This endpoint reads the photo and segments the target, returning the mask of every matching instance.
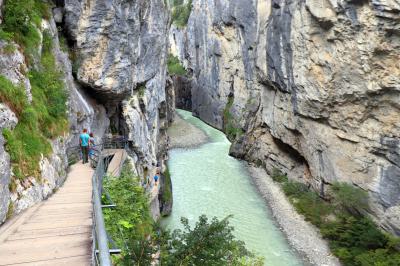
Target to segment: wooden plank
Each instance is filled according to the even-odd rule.
[[[90,265],[91,261],[92,227],[92,187],[91,178],[93,174],[93,170],[87,165],[77,164],[72,167],[67,179],[63,186],[53,196],[13,219],[0,228],[0,265],[39,265],[43,266],[56,265],[67,265],[71,266],[80,265]]]
[[[75,234],[89,234],[91,237],[91,233],[92,229],[91,226],[76,226],[72,227],[60,228],[42,229],[26,231],[18,231],[8,238],[7,240],[29,239],[30,238],[52,237],[57,236],[63,236]]]
[[[69,220],[65,221],[65,220],[49,222],[27,223],[22,226],[17,230],[19,231],[26,231],[40,229],[62,228],[63,228],[75,226],[81,226],[90,225],[92,224],[92,220],[90,217],[89,219],[83,220]]]
[[[71,257],[84,255],[89,256],[91,252],[91,242],[89,238],[84,240],[65,242],[59,244],[53,245],[31,246],[27,248],[23,247],[24,248],[13,246],[6,246],[0,245],[0,265],[9,265],[21,263],[27,263],[31,262],[48,260],[52,260]]]
[[[85,256],[78,256],[65,258],[49,260],[42,261],[38,261],[27,263],[18,264],[18,266],[56,266],[54,265],[61,266],[90,266],[91,264],[91,256],[87,256],[83,255]]]

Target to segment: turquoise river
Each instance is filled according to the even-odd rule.
[[[180,228],[180,217],[187,217],[193,225],[201,214],[205,214],[210,218],[214,216],[222,218],[232,214],[231,224],[235,227],[235,236],[246,243],[247,248],[265,258],[265,265],[274,266],[282,266],[303,265],[302,261],[291,248],[284,236],[273,220],[270,210],[252,182],[251,178],[244,163],[228,155],[230,143],[223,133],[209,126],[200,120],[192,116],[189,112],[178,110],[178,114],[185,120],[204,131],[210,137],[208,142],[196,148],[188,149],[172,149],[169,153],[169,159],[168,166],[171,174],[173,186],[174,203],[171,216],[163,220],[163,225],[170,229]]]

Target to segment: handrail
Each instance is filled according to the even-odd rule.
[[[95,173],[92,178],[93,194],[93,200],[94,222],[94,228],[93,243],[95,249],[97,243],[99,256],[99,261],[101,266],[112,266],[111,261],[109,249],[108,245],[108,241],[101,204],[101,198],[99,190],[100,186],[98,182],[99,173],[104,174],[104,166],[103,159],[100,163],[97,167]],[[92,255],[96,257],[93,261],[94,263],[97,262],[97,254],[96,249],[93,250],[96,252]],[[100,157],[102,160],[102,156]]]
[[[101,201],[101,197],[103,190],[103,179],[106,174],[110,157],[110,155],[103,155],[103,149],[127,149],[127,141],[124,139],[113,140],[107,139],[103,139],[102,143],[95,146],[100,148],[95,150],[96,154],[90,158],[92,167],[96,169],[92,177],[92,192],[93,214],[92,247],[92,265],[111,266],[111,259],[110,254],[120,253],[120,249],[113,248],[111,250],[108,245],[109,241],[106,230],[104,220],[102,209],[103,207]],[[79,160],[80,147],[78,146],[68,148],[67,152],[69,164],[74,160],[74,162]]]

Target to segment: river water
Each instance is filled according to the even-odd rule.
[[[232,214],[231,223],[235,228],[235,234],[237,238],[244,241],[248,249],[264,257],[266,266],[280,266],[303,265],[297,254],[293,252],[283,234],[274,222],[270,211],[266,206],[264,199],[260,196],[252,182],[244,162],[238,160],[228,155],[230,143],[223,133],[209,126],[186,111],[177,110],[178,114],[185,120],[199,128],[206,133],[209,138],[209,142],[196,148],[188,149],[174,149],[169,152],[169,160],[168,165],[171,175],[173,186],[174,203],[171,215],[161,222],[169,229],[181,228],[180,217],[186,217],[193,225],[201,214],[205,214],[209,217],[223,218]]]

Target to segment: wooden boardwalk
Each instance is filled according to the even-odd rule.
[[[20,215],[4,224],[0,229],[0,265],[18,265],[23,266],[27,265],[44,266],[65,265],[72,266],[91,265],[92,223],[92,179],[93,171],[88,164],[83,165],[80,163],[72,166],[65,184],[50,198],[32,207]]]

